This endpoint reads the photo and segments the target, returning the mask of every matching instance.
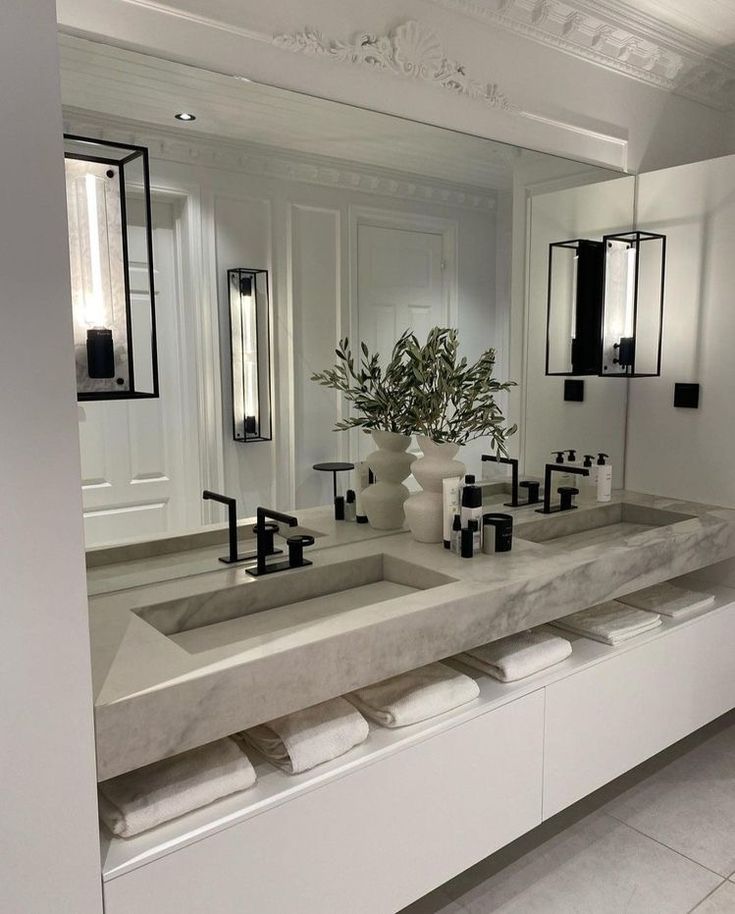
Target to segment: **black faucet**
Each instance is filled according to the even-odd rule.
[[[271,525],[266,523],[266,519],[286,524],[290,527],[298,526],[298,521],[296,517],[278,512],[274,510],[258,507],[256,512],[257,518],[255,530],[257,538],[257,564],[255,568],[247,570],[250,575],[259,576],[296,567],[302,567],[313,563],[303,558],[303,546],[314,544],[313,536],[301,535],[290,537],[287,541],[289,548],[289,561],[266,564],[266,558],[269,553],[268,548],[268,536],[272,538]]]
[[[548,514],[577,508],[573,503],[573,497],[579,493],[578,489],[571,487],[560,487],[558,491],[560,495],[560,505],[551,507],[551,476],[555,472],[574,474],[584,476],[589,476],[589,470],[585,468],[555,464],[546,464],[545,471],[545,478],[544,505],[542,509],[537,509],[537,513]]]
[[[202,496],[204,500],[213,500],[225,505],[228,509],[228,520],[229,552],[228,556],[219,557],[219,561],[228,564],[236,563],[249,559],[254,558],[254,555],[238,555],[237,516],[236,499],[213,492],[209,490],[204,490]]]
[[[501,457],[496,455],[482,455],[481,460],[494,462],[511,466],[512,477],[511,478],[511,501],[503,506],[512,507],[518,507],[538,503],[539,499],[539,482],[526,481],[519,483],[519,461],[514,458]],[[519,486],[528,490],[528,500],[522,503],[519,500]]]

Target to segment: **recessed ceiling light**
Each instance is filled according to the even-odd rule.
[[[175,118],[181,121],[192,121],[196,120],[196,115],[186,112],[181,112],[176,114],[175,113]]]

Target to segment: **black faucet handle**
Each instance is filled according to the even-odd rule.
[[[562,486],[557,489],[560,496],[560,506],[561,510],[569,510],[574,507],[573,502],[574,497],[580,493],[578,488],[570,486]]]
[[[306,534],[297,534],[287,538],[287,543],[289,551],[289,566],[293,568],[311,564],[311,562],[303,559],[303,550],[305,546],[313,545],[315,541],[313,536]]]
[[[264,553],[267,555],[279,554],[281,550],[276,550],[274,543],[274,535],[279,532],[279,525],[274,522],[264,522],[262,526],[264,546]],[[259,527],[257,524],[252,527],[252,532],[257,536],[259,532]]]
[[[527,504],[535,504],[539,502],[540,483],[538,481],[524,480],[519,483],[519,487],[526,489],[528,493]]]

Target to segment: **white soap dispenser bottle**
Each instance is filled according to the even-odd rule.
[[[612,494],[612,465],[605,462],[610,456],[604,453],[599,453],[596,467],[597,473],[597,502],[610,502]]]
[[[582,467],[588,470],[588,476],[583,478],[582,483],[585,490],[591,498],[596,498],[597,494],[597,468],[594,455],[585,454],[583,460]]]

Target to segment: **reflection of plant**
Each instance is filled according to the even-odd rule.
[[[356,414],[336,424],[335,431],[356,427],[397,432],[406,436],[416,432],[438,442],[450,442],[462,445],[481,437],[489,437],[493,448],[499,453],[506,454],[505,440],[517,430],[517,425],[506,426],[503,414],[495,399],[497,394],[511,389],[515,382],[501,382],[493,378],[496,350],[488,349],[475,364],[469,365],[465,357],[458,358],[458,333],[456,329],[434,327],[430,332],[423,347],[412,332],[406,331],[394,345],[390,361],[383,370],[378,354],[370,354],[365,342],[360,344],[361,353],[357,364],[347,338],[340,341],[336,351],[338,362],[334,367],[312,375],[311,379],[326,387],[340,391],[353,406]]]
[[[361,353],[357,365],[347,338],[340,340],[336,352],[338,361],[335,367],[312,375],[311,379],[326,387],[340,391],[353,406],[356,414],[336,424],[335,430],[345,430],[356,427],[372,430],[392,431],[410,436],[412,429],[407,414],[407,401],[411,394],[411,384],[399,357],[399,352],[409,334],[404,334],[395,345],[390,362],[383,371],[378,354],[370,354],[367,346],[363,341],[360,345]]]
[[[469,365],[465,357],[458,359],[458,333],[456,329],[434,327],[429,333],[426,342],[422,347],[413,333],[403,335],[394,348],[394,358],[410,376],[411,392],[406,404],[407,410],[406,423],[416,432],[438,442],[450,442],[462,445],[481,437],[490,437],[495,451],[506,455],[505,440],[517,430],[517,425],[505,426],[503,414],[495,399],[496,395],[515,386],[514,382],[500,382],[492,377],[495,364],[495,349],[488,349],[475,364]]]

